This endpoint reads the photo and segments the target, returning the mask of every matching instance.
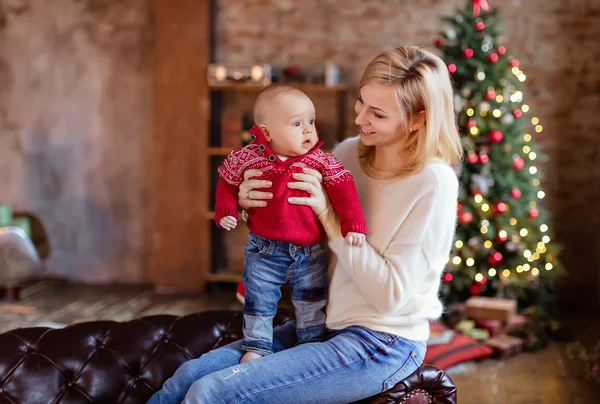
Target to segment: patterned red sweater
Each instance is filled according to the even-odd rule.
[[[252,208],[248,210],[248,229],[257,235],[267,239],[300,245],[311,245],[325,238],[325,232],[310,207],[295,205],[288,202],[289,197],[307,197],[307,192],[288,188],[286,183],[295,181],[292,177],[292,173],[301,173],[304,167],[309,167],[317,170],[322,174],[324,187],[340,220],[342,233],[345,237],[348,232],[367,234],[366,224],[355,186],[353,177],[332,154],[319,150],[324,142],[319,142],[314,148],[302,156],[290,157],[282,162],[268,145],[261,130],[255,125],[251,130],[253,142],[245,147],[233,150],[218,169],[220,176],[216,191],[215,222],[220,228],[219,221],[226,216],[232,216],[239,220],[237,208],[238,188],[244,179],[244,172],[249,169],[259,169],[263,172],[261,179],[272,181],[272,187],[262,190],[273,193],[273,198],[267,201],[267,207]]]

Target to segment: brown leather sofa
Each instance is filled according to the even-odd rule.
[[[39,404],[43,403],[68,404],[77,403],[124,404],[145,403],[163,383],[186,360],[197,357],[210,350],[241,338],[241,313],[234,311],[208,311],[181,317],[166,315],[149,316],[127,322],[99,321],[76,324],[62,329],[50,329],[41,327],[16,329],[0,335],[0,404],[17,403]],[[424,365],[409,377],[384,393],[364,401],[364,403],[437,403],[456,404],[456,389],[451,379],[442,371],[433,367]],[[289,313],[283,312],[276,317],[275,322],[281,324],[290,318]]]

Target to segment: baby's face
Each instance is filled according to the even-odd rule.
[[[267,126],[271,139],[269,143],[272,150],[279,155],[288,156],[299,156],[304,154],[311,150],[316,144],[318,140],[318,136],[315,126],[315,109],[311,100],[304,94],[283,94],[274,101],[271,110],[267,119]]]

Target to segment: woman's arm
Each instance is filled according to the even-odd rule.
[[[436,193],[433,191],[420,198],[400,226],[388,248],[380,254],[367,242],[360,248],[348,246],[341,237],[330,239],[329,246],[336,255],[338,264],[347,272],[364,296],[383,314],[396,312],[408,302],[414,294],[419,292],[421,287],[429,272],[431,262],[427,252],[424,248],[424,242],[429,233],[430,223],[436,201]],[[330,237],[336,233],[333,229],[334,219],[331,214],[324,212],[322,222]]]

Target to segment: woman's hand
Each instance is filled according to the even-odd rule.
[[[253,178],[262,176],[262,171],[255,169],[251,169],[244,172],[244,181],[239,185],[238,202],[243,209],[247,209],[257,207],[263,207],[267,206],[266,199],[271,199],[274,194],[267,192],[257,191],[254,189],[262,189],[272,187],[272,182],[264,180],[254,179]]]
[[[295,173],[291,176],[299,182],[291,182],[286,185],[290,188],[305,191],[311,196],[307,197],[292,197],[288,198],[288,202],[292,204],[308,206],[313,210],[315,216],[318,216],[326,210],[330,205],[330,201],[322,186],[322,175],[316,170],[308,168],[304,168],[304,173]]]

